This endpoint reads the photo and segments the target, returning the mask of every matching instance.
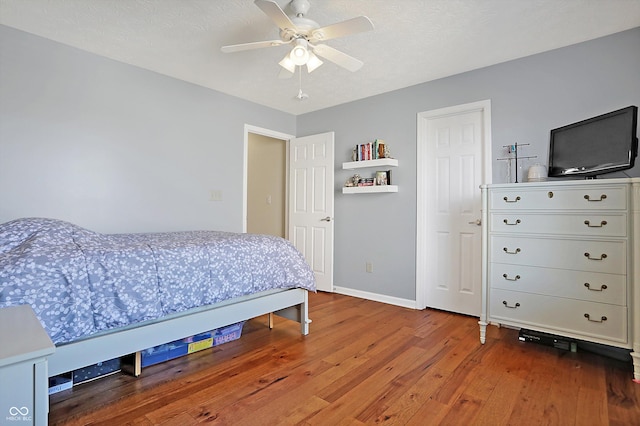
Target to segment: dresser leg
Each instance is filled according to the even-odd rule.
[[[634,377],[633,381],[638,384],[640,384],[640,353],[636,351],[632,351],[631,354],[633,362],[634,368]]]
[[[478,321],[478,323],[480,327],[480,340],[481,344],[485,344],[486,340],[486,333],[487,323],[483,321]]]

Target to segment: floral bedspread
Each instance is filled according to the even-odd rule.
[[[102,331],[117,328],[241,296],[271,289],[300,288],[315,291],[314,275],[301,253],[288,241],[274,236],[207,231],[137,234],[99,234],[66,222],[52,219],[28,218],[0,224],[0,307],[30,304],[55,345],[67,342]]]

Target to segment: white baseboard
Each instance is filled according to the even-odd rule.
[[[368,300],[385,303],[398,306],[412,309],[416,309],[417,305],[416,301],[414,300],[403,299],[390,296],[367,292],[344,287],[334,286],[334,292],[340,294],[356,297]]]

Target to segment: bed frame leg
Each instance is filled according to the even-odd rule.
[[[309,335],[309,325],[312,321],[309,319],[308,312],[309,311],[308,306],[309,302],[308,301],[308,292],[305,292],[304,298],[304,302],[300,306],[300,313],[301,335]]]
[[[274,316],[273,312],[270,312],[268,315],[268,325],[269,329],[273,329],[274,327]]]
[[[311,321],[308,316],[309,312],[308,291],[304,290],[304,295],[303,300],[296,304],[280,310],[270,313],[268,318],[269,328],[273,328],[273,314],[295,321],[300,323],[302,335],[309,335],[309,325]]]
[[[126,355],[121,357],[121,370],[125,373],[132,375],[136,377],[140,376],[142,371],[142,366],[141,351],[134,352],[136,353]]]

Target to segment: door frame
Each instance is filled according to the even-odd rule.
[[[243,165],[243,181],[242,216],[242,232],[247,233],[248,217],[248,147],[250,134],[256,134],[282,140],[286,143],[285,150],[286,154],[285,165],[286,182],[285,193],[285,239],[288,239],[288,226],[289,222],[288,218],[289,196],[289,141],[296,136],[288,134],[247,124],[244,127]]]
[[[426,258],[428,251],[428,241],[426,233],[433,218],[428,216],[428,205],[433,198],[429,192],[432,188],[427,181],[428,175],[427,153],[429,152],[428,144],[433,142],[428,139],[427,126],[429,121],[443,117],[477,111],[482,111],[483,132],[482,163],[483,163],[482,178],[484,184],[491,183],[492,179],[491,140],[491,99],[458,105],[417,113],[417,147],[416,152],[417,168],[416,172],[417,178],[417,208],[416,241],[416,309],[423,309],[427,306],[425,282],[428,278]]]

